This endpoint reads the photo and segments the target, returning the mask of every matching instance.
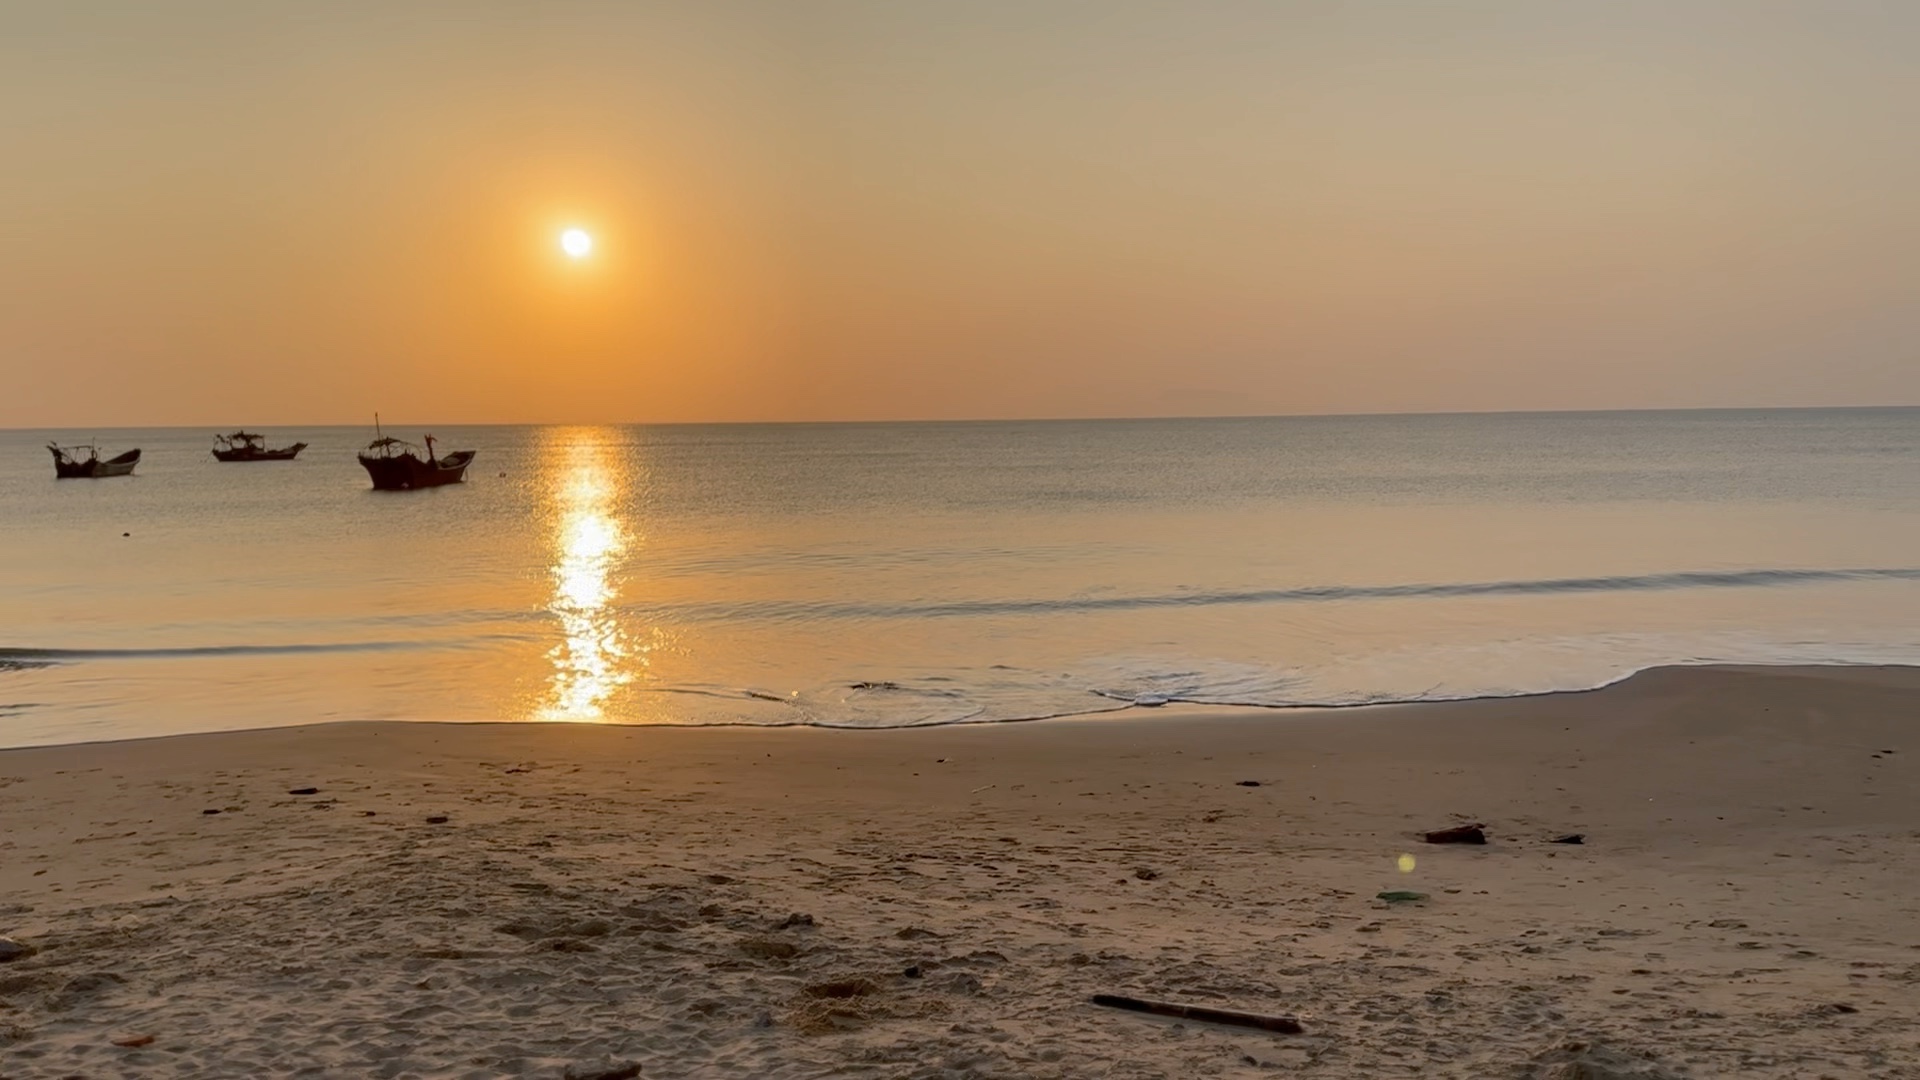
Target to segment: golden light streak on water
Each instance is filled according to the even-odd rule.
[[[540,720],[603,721],[608,697],[634,678],[632,660],[645,665],[645,649],[634,650],[610,605],[618,593],[612,575],[628,547],[629,531],[618,513],[622,479],[600,439],[577,438],[563,450],[563,464],[554,482],[550,614],[558,621],[563,639],[547,654],[552,664],[546,704],[538,711]]]

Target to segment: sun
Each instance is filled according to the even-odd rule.
[[[587,232],[579,228],[569,228],[560,235],[560,247],[570,257],[576,259],[584,258],[592,251],[593,239]]]

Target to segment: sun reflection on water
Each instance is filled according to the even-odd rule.
[[[552,494],[554,513],[552,580],[553,590],[547,609],[559,622],[563,640],[547,653],[553,665],[546,705],[538,712],[541,720],[603,720],[609,696],[634,678],[631,660],[645,666],[644,648],[635,650],[610,606],[618,591],[612,576],[628,546],[629,535],[619,516],[620,473],[608,464],[608,450],[596,441],[580,441],[568,448]]]

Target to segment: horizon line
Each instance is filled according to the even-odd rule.
[[[1582,409],[1427,409],[1346,412],[1318,412],[1059,416],[859,419],[606,421],[529,420],[523,421],[400,421],[404,424],[429,423],[446,427],[715,427],[740,426],[865,426],[898,425],[1147,422],[1185,420],[1195,421],[1353,419],[1430,416],[1509,416],[1610,415],[1644,413],[1733,413],[1819,411],[1890,411],[1920,409],[1920,402],[1895,404],[1617,407]],[[165,423],[157,424],[124,424],[28,426],[0,425],[0,432],[43,432],[91,428],[95,430],[193,430],[224,425],[192,423]],[[259,427],[330,428],[369,426],[361,422],[320,422],[288,421],[244,426]]]

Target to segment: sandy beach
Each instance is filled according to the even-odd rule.
[[[1095,720],[876,732],[517,725],[344,724],[0,752],[0,932],[34,951],[0,965],[0,1077],[526,1076],[767,1077],[1621,1076],[1916,1077],[1920,1065],[1920,668],[1659,669],[1590,694],[1312,712],[1141,712]],[[1091,1006],[1098,992],[1300,1018],[1297,1036],[1178,1022]],[[1484,822],[1487,846],[1430,846],[1424,830]],[[1429,897],[1390,905],[1376,894],[1397,888]]]

